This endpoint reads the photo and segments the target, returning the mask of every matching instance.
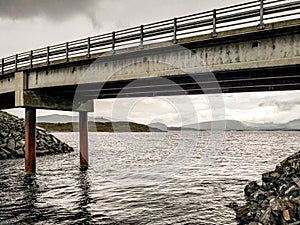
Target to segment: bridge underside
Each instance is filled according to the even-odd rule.
[[[25,91],[29,99],[32,99],[33,93],[37,95],[46,96],[45,101],[52,99],[54,108],[59,105],[56,109],[73,110],[67,107],[63,108],[63,102],[85,102],[89,100],[113,98],[147,97],[162,96],[186,95],[205,94],[236,93],[241,92],[256,92],[300,90],[300,65],[294,65],[292,66],[252,69],[248,70],[222,71],[211,73],[191,74],[153,78],[136,79],[112,82],[100,83],[91,83],[76,85],[62,86]],[[34,106],[37,108],[52,108],[51,105],[48,107],[37,101],[35,104],[41,104]]]
[[[153,78],[135,79],[102,83],[89,83],[77,85],[61,86],[27,90],[23,90],[24,105],[20,107],[28,107],[40,109],[49,109],[71,111],[93,111],[92,102],[88,100],[115,98],[147,97],[164,96],[185,95],[208,94],[250,92],[283,91],[300,90],[300,65],[292,65],[294,66],[277,67],[230,71],[222,71],[211,73],[191,74]],[[0,104],[2,109],[16,108],[21,106],[15,104],[15,92],[10,92],[1,95]]]

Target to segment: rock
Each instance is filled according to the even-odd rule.
[[[5,143],[1,143],[0,145],[0,149],[2,149],[6,147],[8,145]]]
[[[9,139],[8,143],[7,144],[7,148],[10,150],[14,151],[16,146],[15,145],[15,141],[13,139]]]
[[[1,157],[0,156],[1,160],[2,160],[6,159],[15,158],[13,154],[9,151],[5,149],[1,148],[3,149],[0,149]]]
[[[245,205],[237,208],[236,211],[236,219],[242,224],[247,224],[254,220],[255,214],[255,209],[257,206],[257,204],[253,203],[251,204]]]
[[[19,149],[15,151],[15,153],[16,157],[24,157],[24,153],[23,149]]]
[[[59,140],[57,138],[53,137],[52,141],[56,144],[60,143],[59,142]]]
[[[4,152],[0,150],[0,160],[3,160],[8,158],[7,154]]]
[[[47,155],[51,153],[49,150],[40,150],[36,152],[37,156],[42,156]]]
[[[294,177],[293,180],[296,185],[300,188],[300,178],[298,177]]]
[[[259,190],[259,186],[256,181],[253,181],[251,182],[247,185],[246,186],[244,190],[244,192],[245,196],[249,198],[250,196],[251,198],[252,194]]]
[[[269,204],[272,211],[283,211],[284,209],[284,207],[283,207],[278,199],[274,197],[274,198],[270,200]]]
[[[24,150],[25,142],[24,140],[19,140],[21,141],[17,141],[16,144],[16,148],[18,149],[23,148]]]
[[[277,179],[281,176],[278,172],[274,171],[273,172],[269,172],[262,175],[262,181],[265,182],[272,182]]]
[[[8,133],[4,131],[1,131],[0,134],[0,136],[5,137],[9,136],[8,135]]]
[[[285,221],[291,221],[291,216],[289,212],[289,210],[284,210],[283,213],[283,217]]]
[[[227,205],[225,206],[229,208],[230,208],[236,211],[238,207],[238,204],[235,202],[231,202]]]
[[[236,218],[239,224],[251,224],[274,225],[278,224],[285,225],[300,225],[300,151],[284,160],[278,165],[276,167],[274,171],[269,172],[262,174],[262,185],[259,185],[255,182],[251,182],[247,184],[244,190],[246,199],[247,201],[245,205],[239,206],[234,209],[236,212]]]
[[[0,111],[0,160],[15,158],[20,158],[24,157],[25,141],[25,137],[24,120],[17,117],[9,114],[5,112]],[[47,133],[44,129],[37,128],[36,132],[37,142],[36,141],[37,156],[43,155],[64,153],[73,151],[73,149],[52,135]]]
[[[292,191],[297,190],[296,186],[292,185],[294,186],[291,186],[284,192],[286,196],[287,195],[290,194]]]
[[[294,218],[297,212],[297,208],[295,204],[290,201],[286,199],[285,198],[282,202],[282,204],[288,212],[291,217]]]

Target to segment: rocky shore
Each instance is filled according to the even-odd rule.
[[[284,160],[277,166],[274,171],[266,173],[262,175],[262,184],[260,185],[255,182],[251,182],[245,187],[244,191],[246,199],[246,204],[242,206],[238,206],[235,202],[230,205],[236,212],[236,218],[240,224],[261,225],[300,225],[300,151]]]
[[[25,139],[25,135],[24,120],[17,117],[9,114],[5,112],[0,112],[0,160],[16,158],[24,158]],[[73,151],[73,149],[52,135],[47,133],[44,129],[37,128],[36,135],[37,140],[36,145],[37,156],[53,154],[64,153]]]

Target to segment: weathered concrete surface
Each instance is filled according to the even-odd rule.
[[[30,72],[28,78],[28,85],[29,89],[41,88],[53,86],[70,85],[84,83],[91,83],[137,79],[199,73],[209,71],[213,72],[215,71],[238,70],[280,66],[300,65],[300,34],[292,34],[279,37],[260,39],[255,39],[247,41],[229,43],[210,46],[199,47],[192,50],[179,46],[175,46],[150,52],[141,52],[137,55],[122,57],[113,56],[110,58],[100,59],[92,64],[83,65],[40,71]]]
[[[24,106],[24,90],[27,89],[27,77],[25,72],[21,71],[22,72],[16,72],[15,75],[14,79],[15,95],[15,107]]]
[[[176,77],[188,74],[200,74],[210,72],[220,73],[228,71],[240,72],[262,69],[261,74],[272,68],[290,68],[294,66],[294,72],[291,73],[294,77],[292,90],[298,89],[298,79],[295,73],[295,67],[300,67],[300,18],[289,21],[267,24],[264,30],[259,30],[255,27],[250,27],[228,31],[219,32],[217,37],[213,38],[209,35],[202,35],[178,40],[178,44],[174,45],[171,41],[156,44],[146,45],[143,49],[135,48],[122,49],[113,56],[110,52],[93,55],[89,58],[83,57],[72,58],[68,62],[64,60],[53,61],[50,65],[42,64],[35,65],[31,68],[25,67],[17,68],[21,72],[16,72],[14,77],[0,77],[0,94],[15,91],[15,106],[22,107],[30,106],[39,108],[56,109],[63,104],[59,109],[68,110],[74,109],[70,103],[74,96],[78,84],[102,84],[107,81],[116,83],[123,81],[171,76]],[[231,91],[235,92],[250,91],[241,84],[238,90],[230,90],[230,83],[228,83],[223,92]],[[273,87],[267,87],[271,82],[262,84],[266,87],[254,91],[273,90]],[[24,103],[24,95],[30,96],[33,92],[35,97],[32,101],[28,98]],[[81,99],[75,99],[75,104],[82,104]],[[284,75],[289,77],[289,69]],[[252,81],[247,81],[246,85],[251,85]],[[276,81],[276,85],[281,86],[280,82]],[[72,88],[64,91],[64,87]],[[55,96],[50,95],[55,92]]]
[[[44,109],[52,109],[72,111],[79,111],[92,112],[94,108],[93,101],[81,102],[74,102],[73,97],[67,97],[63,95],[54,95],[50,93],[33,91],[28,89],[28,74],[23,71],[15,73],[14,83],[15,97],[15,107],[26,107]]]
[[[74,111],[93,112],[94,110],[94,106],[93,101],[82,102],[82,103],[77,102],[73,102],[73,99],[68,98],[64,98],[63,94],[60,96],[37,92],[28,90],[24,90],[22,93],[23,99],[22,98],[23,105],[18,105],[18,107],[29,107],[43,109],[53,109],[67,111]]]
[[[12,92],[16,91],[15,90],[15,85],[14,78],[13,76],[11,77],[1,78],[0,81],[0,94]]]

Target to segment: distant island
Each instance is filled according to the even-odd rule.
[[[214,130],[237,131],[300,131],[300,119],[294,120],[287,123],[257,123],[243,122],[235,120],[225,120],[211,121],[192,124],[185,125],[181,127],[169,127],[163,123],[151,123],[146,125],[133,122],[121,121],[110,121],[109,119],[101,117],[89,117],[89,131],[94,132],[156,132],[177,131],[182,130],[189,131],[205,131]],[[43,128],[48,131],[55,132],[69,132],[78,131],[78,117],[74,117],[65,115],[52,114],[54,115],[43,116],[37,117],[37,122],[39,127]]]
[[[89,132],[162,132],[162,130],[155,128],[150,127],[146,125],[130,122],[104,122],[106,123],[100,122],[89,122]],[[78,122],[69,122],[67,123],[38,123],[37,126],[44,129],[49,132],[78,132]]]
[[[132,122],[122,121],[113,122],[108,119],[101,117],[96,118],[92,117],[89,117],[89,132],[161,132],[162,130],[156,128],[150,127],[146,125]],[[53,115],[41,116],[37,117],[37,125],[47,131],[52,132],[78,132],[78,123],[79,119],[76,115],[74,117],[66,115],[52,114]]]

